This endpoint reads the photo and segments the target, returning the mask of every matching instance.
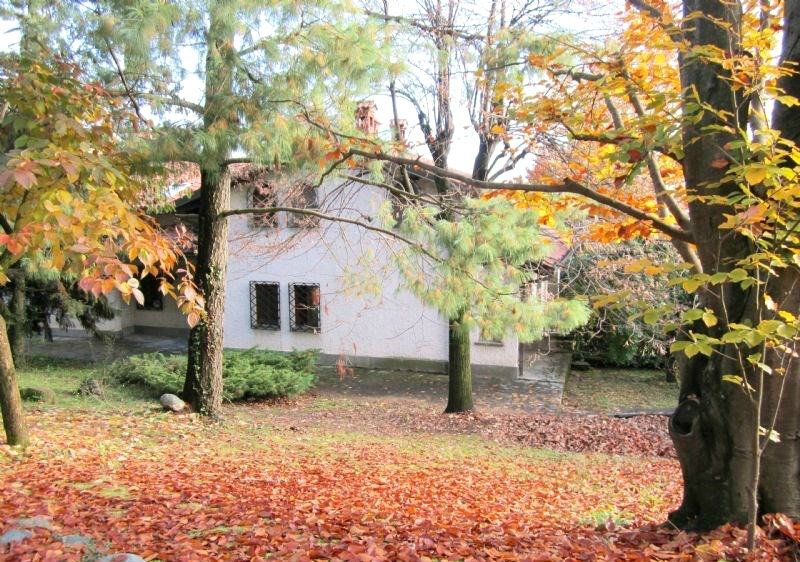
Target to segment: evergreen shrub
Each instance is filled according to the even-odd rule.
[[[307,391],[315,381],[314,368],[318,354],[316,350],[284,352],[251,349],[247,350],[226,350],[224,354],[223,377],[223,400],[235,401],[282,397],[295,395]],[[151,390],[155,397],[164,393],[179,394],[182,390],[187,367],[187,355],[168,355],[160,353],[144,353],[115,362],[111,368],[111,375],[120,383],[141,385]]]

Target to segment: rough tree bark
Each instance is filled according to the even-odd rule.
[[[194,410],[210,417],[219,417],[221,413],[223,383],[222,376],[223,354],[223,334],[226,268],[228,255],[228,222],[219,215],[230,207],[230,175],[226,167],[220,170],[201,170],[201,199],[199,215],[198,248],[196,279],[203,292],[206,302],[206,317],[192,329],[189,340],[189,364],[183,392],[184,397],[192,406]]]
[[[26,446],[29,441],[27,428],[24,418],[22,404],[17,382],[15,369],[8,338],[5,320],[0,315],[0,410],[3,420],[3,424],[6,436],[6,440],[9,445]]]
[[[26,352],[26,331],[25,327],[26,319],[26,280],[24,272],[20,270],[13,270],[10,276],[12,288],[12,295],[8,306],[10,322],[8,326],[8,334],[12,356],[16,366],[20,367],[25,364]]]
[[[468,411],[473,408],[470,336],[469,328],[462,321],[463,313],[450,320],[449,327],[449,351],[448,374],[449,379],[448,392],[448,401],[445,412],[454,413]]]
[[[711,357],[698,356],[682,361],[679,405],[670,420],[669,429],[677,450],[684,477],[684,495],[682,505],[670,515],[670,521],[684,528],[709,529],[726,522],[747,523],[754,475],[756,409],[753,401],[741,387],[721,381],[722,375],[741,373],[740,361],[735,359],[740,351],[748,355],[758,350],[729,346]],[[766,376],[763,387],[763,409],[759,425],[770,428],[774,414],[780,408],[775,429],[779,432],[781,441],[767,446],[761,461],[757,493],[761,513],[780,512],[796,517],[800,515],[800,362],[793,360],[785,376]],[[694,199],[690,204],[691,228],[705,272],[731,270],[736,261],[753,251],[748,239],[718,228],[729,208]],[[719,119],[707,111],[700,123],[686,126],[683,132],[686,153],[683,164],[687,187],[690,192],[726,195],[736,189],[736,185],[724,185],[711,189],[707,184],[719,181],[722,172],[711,165],[711,161],[723,154],[722,147],[733,137],[718,131],[712,133],[702,128]],[[701,101],[731,113],[731,125],[739,127],[746,122],[748,103],[730,88],[723,68],[693,59],[681,61],[681,78],[684,91],[695,90]],[[709,18],[692,18],[684,24],[684,33],[693,45],[713,44],[728,52],[737,52],[737,37],[732,33],[740,16],[738,4],[719,0],[684,0],[684,14],[699,11],[734,25],[727,30]],[[701,293],[701,306],[710,308],[725,321],[710,329],[701,323],[693,329],[714,336],[723,332],[727,323],[753,321],[765,311],[759,309],[759,291],[743,290],[737,285],[723,285]],[[767,291],[783,310],[800,314],[800,273],[795,268],[782,270],[768,282]],[[798,0],[787,0],[783,56],[786,61],[798,61]],[[796,138],[799,113],[795,108],[779,107],[773,118],[773,126],[790,138]],[[790,94],[797,96],[800,92],[796,79],[783,84]],[[780,359],[776,354],[768,353],[765,362],[777,368]],[[758,387],[758,375],[746,372],[751,386]]]
[[[231,152],[232,140],[224,134],[238,122],[237,111],[231,102],[233,86],[231,69],[236,60],[231,60],[237,23],[229,17],[227,2],[211,2],[209,8],[208,47],[205,64],[205,85],[204,130],[219,131],[214,147],[201,164],[201,191],[198,219],[196,282],[203,292],[206,306],[206,316],[190,333],[188,348],[188,365],[183,394],[195,411],[212,418],[220,418],[223,384],[222,373],[223,368],[225,284],[228,253],[228,222],[223,214],[230,206],[230,174],[225,162]]]

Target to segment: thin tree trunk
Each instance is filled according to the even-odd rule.
[[[12,356],[15,364],[18,368],[24,366],[26,359],[26,280],[24,272],[20,270],[15,270],[11,276],[12,294],[9,304],[9,311],[10,315],[8,329],[8,334]]]
[[[0,315],[0,405],[6,437],[6,441],[9,445],[26,447],[29,442],[28,432],[24,417],[21,399],[18,387],[15,369],[10,347],[5,320]]]
[[[465,412],[473,409],[472,382],[470,351],[470,334],[468,326],[463,323],[463,313],[450,321],[449,330],[449,351],[448,374],[449,379],[448,394],[448,401],[445,413]]]

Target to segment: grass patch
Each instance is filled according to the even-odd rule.
[[[50,388],[55,394],[56,400],[54,405],[35,403],[26,404],[26,407],[45,408],[52,407],[82,409],[122,409],[126,410],[142,408],[153,403],[146,390],[134,385],[120,385],[107,373],[107,367],[103,364],[71,359],[58,359],[42,357],[30,357],[23,368],[18,369],[19,387]],[[104,392],[102,396],[82,396],[75,393],[83,381],[88,378],[98,379],[103,384]]]
[[[611,369],[594,369],[587,371],[573,371],[567,377],[563,400],[563,404],[569,409],[607,413],[648,410],[667,410],[674,407],[677,401],[678,383],[667,383],[663,371],[653,370]]]

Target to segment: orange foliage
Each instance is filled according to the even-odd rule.
[[[681,167],[673,157],[680,152],[680,90],[677,62],[679,48],[665,29],[665,24],[635,9],[626,9],[619,17],[619,35],[602,47],[578,44],[562,46],[549,56],[531,55],[527,62],[540,73],[541,79],[526,89],[506,89],[506,95],[522,92],[510,101],[514,118],[523,123],[529,145],[539,159],[527,178],[534,183],[557,184],[568,178],[670,223],[677,222],[669,209],[656,195],[650,172],[659,174],[670,196],[683,208],[686,204]],[[526,197],[512,196],[525,206],[535,206],[547,217],[559,206],[577,208],[586,213],[589,222],[588,237],[597,241],[610,242],[637,237],[649,237],[657,234],[651,223],[635,220],[620,212],[569,194],[559,204],[551,197]]]
[[[443,439],[426,440],[426,447],[397,444],[383,437],[319,434],[307,427],[298,433],[258,422],[258,410],[251,407],[239,423],[210,429],[189,416],[141,415],[55,411],[37,414],[32,427],[35,446],[22,455],[0,447],[0,521],[8,522],[17,517],[42,515],[53,519],[54,531],[35,529],[33,538],[1,551],[0,557],[9,562],[40,560],[80,561],[86,547],[62,545],[54,535],[82,533],[113,552],[135,552],[145,558],[175,561],[320,560],[357,561],[509,560],[514,561],[612,560],[622,561],[739,559],[746,531],[728,525],[704,536],[659,526],[666,512],[679,498],[681,483],[677,463],[671,459],[640,457],[530,455],[473,451],[455,458]],[[756,560],[776,560],[792,547],[785,535],[797,532],[791,522],[778,518],[766,528],[774,538],[762,537]],[[622,526],[604,518],[616,515],[630,521]]]
[[[175,299],[191,325],[198,322],[203,311],[203,300],[192,284],[190,267],[179,250],[137,204],[150,187],[134,171],[133,154],[121,146],[115,128],[128,122],[129,116],[114,114],[117,108],[109,95],[98,85],[81,83],[74,68],[64,63],[6,62],[2,70],[2,97],[10,106],[4,122],[4,133],[12,136],[14,148],[4,153],[7,159],[0,173],[0,205],[4,229],[0,236],[0,285],[8,281],[6,271],[23,261],[34,270],[78,278],[81,289],[96,296],[118,290],[126,301],[132,297],[142,303],[144,297],[139,288],[139,272],[161,278],[161,292]]]

